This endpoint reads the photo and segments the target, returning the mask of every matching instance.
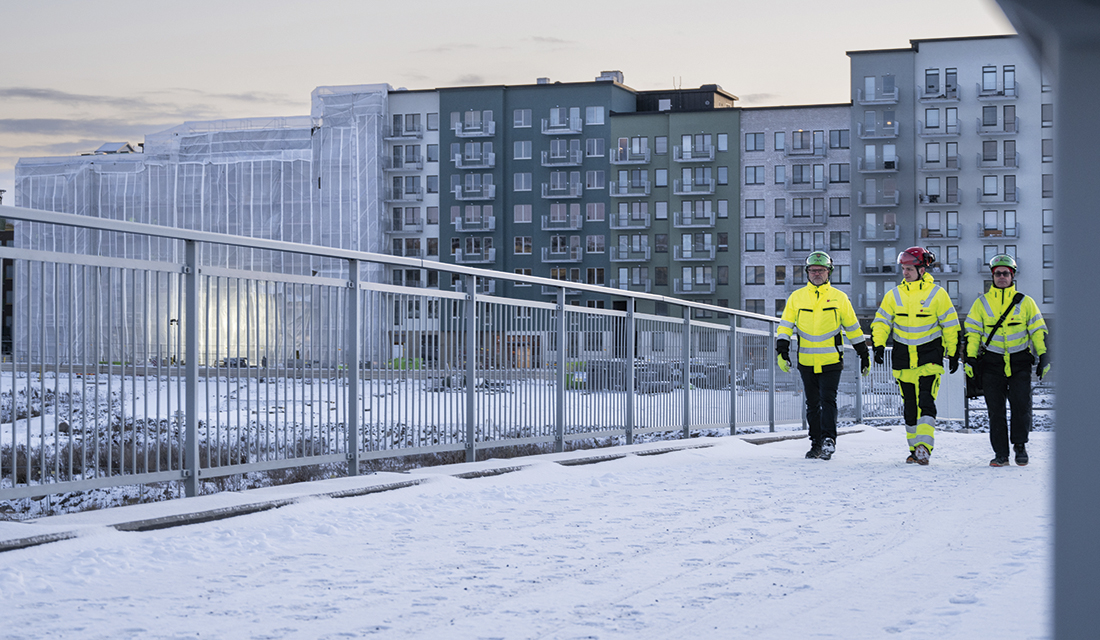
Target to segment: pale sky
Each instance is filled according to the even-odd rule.
[[[603,70],[622,70],[627,87],[643,90],[716,83],[741,98],[741,106],[848,102],[849,60],[845,51],[908,47],[910,39],[1006,34],[1015,32],[993,0],[773,0],[766,2],[703,0],[681,3],[650,0],[618,2],[563,0],[545,4],[497,0],[379,2],[375,0],[194,0],[173,3],[147,0],[0,0],[0,189],[6,189],[5,204],[14,204],[14,165],[19,157],[70,155],[96,150],[103,142],[142,142],[145,135],[185,121],[236,117],[308,115],[310,91],[321,85],[382,83],[415,89],[471,84],[531,84],[540,76],[563,82],[591,81]]]

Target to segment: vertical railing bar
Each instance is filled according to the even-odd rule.
[[[767,414],[768,416],[769,432],[775,432],[775,409],[776,397],[775,393],[776,385],[776,370],[777,365],[776,358],[767,357],[770,353],[768,347],[772,344],[776,344],[778,324],[770,323],[771,336],[769,345],[765,345],[766,362],[768,363],[769,377]]]
[[[348,282],[349,298],[346,325],[348,343],[346,351],[347,381],[348,395],[347,399],[346,436],[348,461],[347,476],[358,475],[362,458],[362,448],[360,444],[360,420],[363,414],[359,404],[360,365],[359,361],[362,337],[361,330],[360,302],[363,294],[360,285],[360,261],[352,258],[348,263],[349,278]]]
[[[728,380],[730,392],[729,399],[730,404],[729,409],[729,420],[730,436],[737,435],[737,417],[736,413],[737,405],[737,386],[738,368],[737,329],[739,322],[739,316],[735,314],[730,314],[730,327],[729,336],[727,343],[729,370]]]
[[[557,313],[555,330],[558,336],[556,360],[557,364],[555,398],[555,417],[554,450],[558,454],[564,451],[565,394],[566,386],[566,353],[568,348],[567,335],[565,287],[560,285],[557,289]]]
[[[691,353],[691,307],[683,307],[683,326],[681,340],[681,361],[682,373],[681,382],[683,386],[682,429],[682,436],[685,440],[690,437],[691,416],[690,407]]]
[[[199,496],[200,480],[199,476],[198,399],[199,395],[198,378],[198,344],[199,328],[198,277],[199,276],[197,243],[193,240],[185,240],[185,267],[184,271],[186,308],[180,322],[185,324],[186,337],[185,354],[186,361],[185,366],[186,403],[185,416],[185,449],[183,457],[185,483],[185,494],[189,497]]]
[[[476,279],[474,275],[468,275],[463,278],[466,285],[466,334],[465,338],[466,354],[465,371],[466,375],[465,388],[465,396],[466,402],[465,415],[466,462],[476,462],[476,435],[475,390],[477,358],[477,321],[475,289]]]
[[[627,310],[625,321],[625,362],[624,377],[625,417],[626,445],[634,444],[635,412],[635,376],[636,330],[636,300],[633,296],[626,298]]]

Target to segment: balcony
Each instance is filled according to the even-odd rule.
[[[857,123],[857,134],[860,139],[868,140],[869,139],[892,139],[898,137],[899,125],[895,120],[893,123],[879,127],[864,128],[863,123]]]
[[[480,278],[476,278],[475,291],[476,295],[495,295],[497,287],[495,279]],[[465,278],[456,281],[451,287],[456,292],[466,292]]]
[[[1002,225],[997,227],[986,227],[981,223],[977,223],[977,237],[982,238],[1005,238],[1018,239],[1020,236],[1020,224],[1006,226]]]
[[[715,181],[714,178],[700,182],[683,182],[678,179],[674,180],[673,185],[673,191],[674,195],[712,195],[715,190]]]
[[[961,168],[958,156],[948,156],[944,157],[943,161],[933,162],[926,161],[923,155],[918,155],[918,162],[917,167],[918,171],[925,172],[956,171]]]
[[[558,286],[544,285],[541,288],[542,295],[556,295],[560,289]],[[580,290],[565,288],[565,296],[578,295],[582,292],[578,291]],[[571,281],[566,281],[562,280],[563,286],[567,285]]]
[[[956,103],[960,101],[960,93],[957,86],[949,86],[942,88],[930,88],[917,86],[917,92],[918,98],[921,103]]]
[[[651,151],[647,148],[639,153],[628,150],[618,149],[614,149],[609,152],[609,162],[614,165],[627,165],[646,164],[650,162],[651,156]]]
[[[877,262],[873,264],[865,264],[865,260],[858,260],[858,273],[867,276],[873,276],[896,277],[900,272],[898,266],[894,264],[878,264]]]
[[[452,159],[456,169],[486,169],[495,167],[495,153],[488,153],[475,156],[469,156],[459,153],[454,155]]]
[[[959,262],[947,263],[936,262],[927,270],[931,273],[936,274],[936,277],[958,277],[961,273],[961,266]]]
[[[713,228],[715,224],[716,215],[714,211],[706,212],[699,214],[688,214],[678,211],[673,214],[673,226],[676,228]]]
[[[1013,82],[1011,86],[1000,86],[999,88],[987,89],[983,89],[980,83],[976,83],[976,95],[978,100],[983,101],[1013,100],[1018,99],[1018,83]]]
[[[917,197],[918,204],[923,205],[945,205],[943,204],[957,205],[962,202],[960,193],[956,191],[943,194],[924,194],[923,191],[918,191]]]
[[[1019,168],[1019,152],[1013,155],[1002,159],[995,158],[991,160],[984,159],[981,153],[977,154],[977,167],[980,169],[991,170],[1014,169]]]
[[[714,160],[715,156],[715,150],[713,146],[704,146],[701,148],[685,148],[678,145],[673,147],[673,160],[676,162],[686,163],[697,162],[710,162]]]
[[[985,194],[980,187],[976,189],[978,200],[978,204],[985,205],[1015,204],[1019,204],[1019,188],[1008,190],[1003,194]]]
[[[460,216],[454,219],[454,224],[456,232],[464,233],[477,232],[490,232],[495,230],[495,215],[483,216],[476,219],[467,219]]]
[[[678,295],[694,295],[713,294],[715,291],[715,281],[711,278],[705,278],[702,282],[689,280],[685,281],[678,278],[674,280],[674,293]]]
[[[610,229],[615,230],[634,230],[649,229],[651,225],[651,218],[649,213],[642,214],[622,213],[615,212],[609,215],[608,220]]]
[[[406,219],[388,219],[384,221],[384,232],[391,234],[418,234],[424,232],[425,226],[423,218],[418,217],[412,220]]]
[[[579,213],[572,213],[562,217],[553,217],[549,215],[541,215],[541,229],[545,231],[575,231],[583,228],[584,219],[583,215]]]
[[[646,197],[650,195],[651,191],[651,183],[647,181],[639,182],[624,182],[612,181],[608,183],[609,195],[612,197]]]
[[[383,170],[389,172],[412,171],[419,171],[424,169],[424,158],[418,155],[412,158],[404,157],[387,157],[383,158]]]
[[[458,122],[453,124],[452,129],[456,137],[465,138],[488,137],[495,136],[495,120],[482,120],[475,122]]]
[[[413,189],[400,189],[386,188],[384,197],[386,202],[418,202],[423,201],[424,189],[422,187]]]
[[[899,171],[899,160],[895,158],[887,160],[886,159],[871,163],[867,163],[864,158],[857,158],[857,171],[864,174],[877,173],[893,173]]]
[[[866,313],[878,310],[879,300],[868,298],[867,294],[861,293],[855,297],[854,304],[856,310]]]
[[[491,263],[495,262],[495,246],[475,253],[468,253],[461,250],[456,250],[454,254],[456,264],[470,264]]]
[[[690,248],[686,248],[679,245],[674,246],[673,259],[680,262],[714,261],[716,253],[716,247]]]
[[[900,236],[900,226],[896,224],[878,224],[876,225],[859,225],[857,233],[858,240],[864,242],[896,242]]]
[[[652,289],[652,282],[649,278],[636,282],[620,281],[616,279],[609,280],[609,288],[618,289],[626,291],[644,292],[649,293]]]
[[[479,187],[465,188],[461,185],[455,186],[452,191],[456,200],[465,201],[476,201],[491,200],[495,198],[495,185],[491,184],[484,184]]]
[[[541,254],[543,263],[570,263],[579,262],[583,259],[584,251],[582,247],[576,246],[566,248],[564,251],[553,251],[551,247],[543,247]]]
[[[543,134],[550,135],[577,135],[582,133],[583,129],[583,120],[579,117],[570,117],[563,121],[559,121],[553,122],[549,119],[544,118],[541,122],[541,129]]]
[[[918,225],[918,232],[921,238],[938,238],[957,239],[960,237],[958,227],[949,227],[945,229],[941,228],[932,229],[928,228],[924,225]]]
[[[583,184],[578,182],[559,186],[546,183],[541,183],[541,196],[545,199],[581,198],[583,194]]]
[[[405,127],[406,126],[395,126],[391,125],[384,128],[383,135],[385,140],[390,141],[409,141],[422,139],[423,135],[423,130],[422,126]]]
[[[891,91],[887,92],[880,87],[876,87],[875,93],[869,95],[865,95],[863,89],[857,89],[857,97],[856,102],[861,105],[878,105],[897,104],[899,97],[899,90],[897,86]]]
[[[900,191],[895,191],[888,193],[878,192],[866,194],[862,191],[857,192],[857,205],[863,207],[893,207],[898,205]]]
[[[611,246],[609,249],[609,258],[611,262],[649,262],[651,255],[651,248],[647,246],[640,247],[639,249],[625,248],[621,246]]]
[[[796,215],[792,214],[786,217],[786,224],[793,226],[826,226],[828,222],[825,212],[820,211],[804,215]]]
[[[1012,120],[1005,122],[1002,121],[995,124],[984,124],[981,118],[976,118],[976,128],[978,135],[985,136],[991,136],[1014,135],[1019,133],[1019,118],[1017,117]]]
[[[579,149],[569,150],[564,156],[551,155],[551,151],[541,151],[541,166],[546,167],[580,166],[583,161],[583,152]]]
[[[827,153],[827,148],[823,146],[808,148],[801,148],[795,149],[788,145],[784,150],[785,157],[791,158],[820,159],[826,157]]]
[[[922,138],[933,138],[956,137],[960,136],[960,128],[958,123],[950,124],[946,124],[942,126],[930,127],[926,127],[922,121],[918,120],[917,135]]]

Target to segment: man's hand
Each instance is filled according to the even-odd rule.
[[[956,354],[949,356],[949,373],[954,373],[958,370],[959,366],[959,356],[956,351]]]
[[[1045,353],[1039,355],[1039,357],[1036,372],[1039,379],[1041,380],[1049,373],[1051,366],[1049,352],[1043,352]]]
[[[777,358],[777,363],[781,370],[785,373],[790,371],[792,363],[789,353],[790,341],[782,338],[777,340],[776,346]]]
[[[884,357],[885,349],[883,345],[879,345],[874,347],[874,362],[878,364],[884,364]]]
[[[859,353],[861,374],[864,376],[868,376],[870,373],[871,364],[870,363],[870,353],[865,349]]]
[[[976,363],[976,358],[971,358],[967,357],[964,369],[964,374],[969,378],[974,378],[974,366]]]
[[[791,368],[791,361],[787,355],[781,353],[777,355],[777,362],[780,369],[785,373],[789,372]]]

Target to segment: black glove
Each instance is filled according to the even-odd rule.
[[[959,364],[959,356],[957,352],[955,354],[948,357],[949,363],[949,373],[954,373],[958,370]]]
[[[885,347],[880,345],[874,347],[874,359],[875,363],[879,364],[883,364],[885,359],[884,360]]]
[[[869,371],[870,367],[870,353],[865,349],[858,354],[860,359],[860,371],[863,372]]]
[[[1045,352],[1039,355],[1036,373],[1040,380],[1049,372],[1049,368],[1051,363],[1050,360],[1049,352]]]
[[[776,345],[776,353],[780,356],[787,362],[788,366],[792,364],[792,361],[789,355],[790,342],[786,339],[778,339]]]

